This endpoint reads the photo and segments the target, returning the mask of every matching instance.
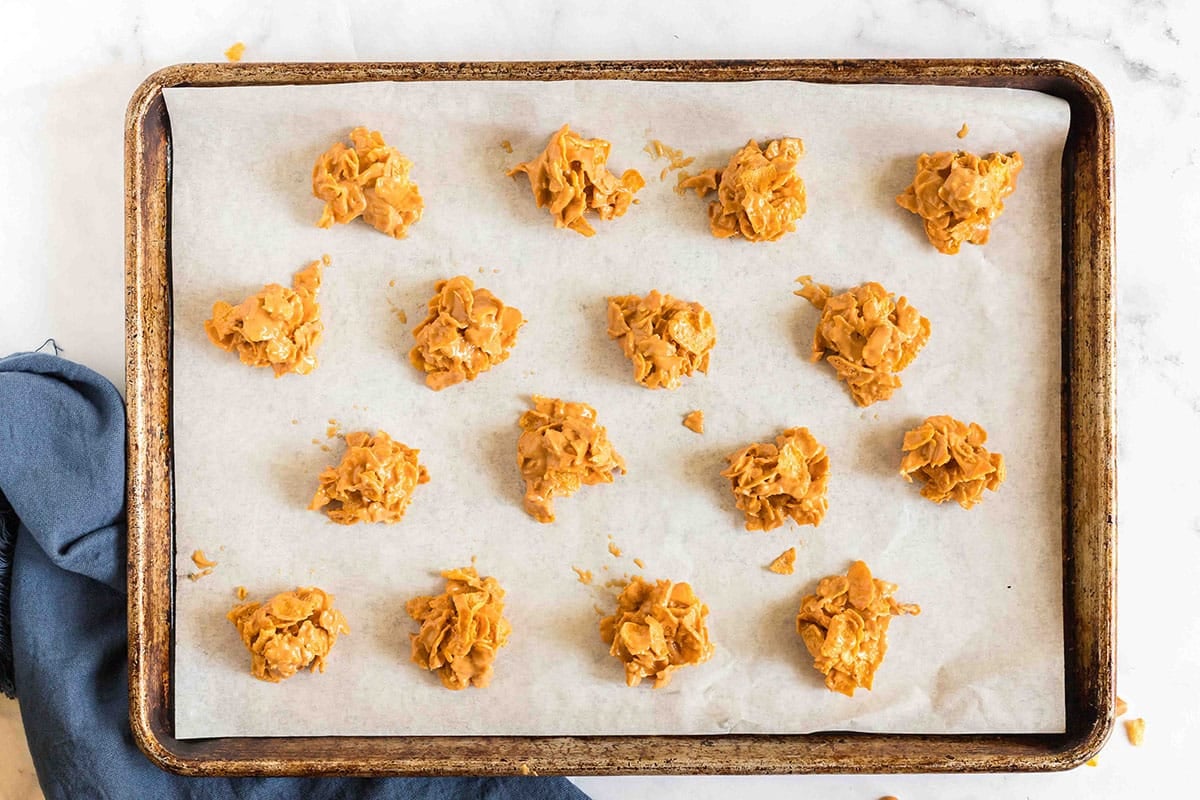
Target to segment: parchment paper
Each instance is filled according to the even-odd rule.
[[[827,729],[904,732],[1056,732],[1064,729],[1059,420],[1060,163],[1070,113],[1065,103],[1037,93],[987,89],[819,86],[785,83],[435,83],[167,90],[173,140],[172,223],[177,572],[175,711],[179,737],[326,734],[585,734],[799,732]],[[803,272],[839,289],[872,279],[905,296],[932,321],[932,336],[892,400],[859,410],[827,365],[807,361],[817,312],[790,292]],[[698,157],[691,169],[722,165],[748,138],[803,137],[809,212],[780,242],[756,244],[710,237],[704,200],[677,197],[642,147],[654,137]],[[851,699],[826,691],[792,626],[801,596],[858,557],[925,612],[896,620],[874,690]],[[707,605],[716,654],[708,663],[679,671],[664,690],[630,689],[598,636],[596,605],[610,607],[616,592],[603,583],[637,571],[633,557],[645,560],[644,576],[689,581]],[[437,571],[471,562],[506,586],[513,633],[489,689],[452,692],[410,662],[406,599],[442,590]],[[523,513],[515,454],[518,416],[535,393],[591,402],[629,466],[629,474],[557,502],[558,522],[541,526]],[[944,257],[926,243],[919,220],[894,204],[920,152],[956,148],[1023,152],[1027,165],[989,244]],[[268,282],[282,282],[324,252],[333,256],[320,297],[327,332],[314,374],[277,379],[210,345],[201,328],[215,300],[239,301]],[[463,273],[522,310],[529,320],[510,359],[475,382],[434,393],[406,360],[411,334],[437,279]],[[361,222],[320,231],[309,177],[316,155],[360,123],[379,130],[409,157],[428,207],[406,241],[394,241]],[[649,181],[637,206],[589,239],[560,229],[533,204],[527,180],[505,178],[504,169],[536,154],[562,122],[613,142],[611,167],[640,169]],[[747,533],[720,473],[726,453],[795,425],[807,425],[828,448],[832,465],[828,513],[822,526]],[[226,618],[240,584],[255,598],[314,583],[334,593],[354,632],[338,641],[325,675],[302,674],[276,686],[250,677],[248,655]],[[711,370],[674,392],[646,390],[632,382],[630,365],[605,334],[605,296],[655,289],[707,305],[719,329]],[[341,457],[343,443],[324,434],[331,417],[347,431],[382,429],[419,450],[431,474],[401,524],[341,527],[306,509],[321,469]],[[1006,484],[971,511],[929,503],[897,475],[903,431],[939,412],[982,423],[1010,466]],[[192,583],[188,555],[199,547],[219,563],[212,575]],[[765,565],[793,544],[799,549],[794,576],[767,573]],[[707,432],[698,437],[679,423],[695,407],[705,411]],[[594,585],[578,583],[572,565],[593,571]],[[625,555],[608,554],[609,535]]]

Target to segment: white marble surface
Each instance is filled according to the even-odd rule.
[[[1190,766],[1200,746],[1197,694],[1200,687],[1200,619],[1197,615],[1200,521],[1193,453],[1200,451],[1200,348],[1194,298],[1200,295],[1200,144],[1200,6],[1187,2],[1052,0],[1015,3],[920,0],[762,4],[715,2],[623,2],[555,7],[548,3],[395,3],[207,1],[194,7],[143,0],[65,0],[51,4],[0,0],[0,151],[8,154],[0,216],[0,352],[29,349],[54,335],[70,357],[92,366],[119,384],[123,381],[122,200],[122,124],[127,98],[146,73],[173,62],[215,60],[237,39],[247,43],[247,60],[422,60],[722,57],[1057,57],[1083,64],[1107,86],[1116,108],[1118,152],[1118,355],[1120,494],[1120,692],[1148,722],[1146,746],[1135,751],[1119,731],[1100,756],[1100,766],[1055,775],[778,777],[774,778],[593,778],[579,781],[593,797],[721,798],[735,793],[765,798],[867,799],[890,793],[903,798],[1121,798],[1194,794]],[[0,800],[37,798],[13,703],[0,701]]]

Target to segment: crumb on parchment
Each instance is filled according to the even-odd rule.
[[[237,41],[223,52],[227,61],[235,63],[241,61],[244,55],[247,46],[242,41]]]
[[[796,558],[796,547],[791,547],[783,552],[769,564],[768,569],[774,573],[784,575],[790,575],[794,573],[794,566]]]

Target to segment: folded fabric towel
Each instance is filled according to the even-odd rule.
[[[18,696],[31,752],[43,791],[50,800],[88,798],[241,798],[248,800],[275,798],[404,798],[446,800],[451,798],[575,800],[587,797],[564,778],[327,779],[245,779],[185,778],[158,770],[135,747],[128,721],[126,657],[125,416],[120,396],[111,384],[89,369],[56,356],[27,353],[0,359],[0,691]]]

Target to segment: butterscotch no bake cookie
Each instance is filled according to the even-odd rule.
[[[624,215],[634,201],[634,194],[646,185],[640,173],[632,169],[627,170],[618,177],[609,171],[607,164],[611,144],[603,139],[584,139],[564,124],[550,139],[544,151],[533,160],[519,164],[507,173],[513,177],[521,173],[527,174],[537,207],[549,209],[556,228],[568,228],[590,238],[596,232],[585,216],[590,209],[602,220],[610,220]]]
[[[682,376],[690,376],[695,372],[707,373],[711,351],[716,341],[716,330],[710,313],[699,303],[680,300],[655,290],[644,296],[629,295],[608,298],[608,336],[619,341],[624,354],[632,362],[635,381],[648,388],[679,388]]]
[[[923,154],[918,158],[915,177],[909,187],[895,199],[898,205],[923,218],[926,236],[936,249],[945,254],[957,254],[964,241],[981,246],[988,241],[991,225],[1004,209],[1004,200],[1015,191],[1017,177],[1024,164],[1019,151],[1007,154],[993,153],[985,157],[962,151],[946,151],[932,154]]]
[[[773,241],[794,230],[796,221],[806,214],[806,194],[804,182],[794,170],[804,152],[803,141],[797,137],[770,141],[763,149],[753,139],[734,154],[724,169],[710,169],[693,176],[681,172],[676,191],[682,193],[691,188],[702,198],[710,191],[716,191],[716,199],[711,202],[708,209],[711,233],[718,238],[742,237],[752,242]]]
[[[436,672],[445,687],[453,691],[473,686],[480,688],[486,687],[492,678],[493,666],[498,650],[506,644],[511,631],[511,624],[503,615],[505,593],[493,576],[480,578],[474,566],[441,572],[446,581],[444,593],[433,596],[421,596],[408,601],[406,608],[409,615],[420,624],[419,632],[410,634],[412,661],[424,669]]]
[[[437,282],[434,295],[428,302],[428,316],[412,331],[416,343],[409,353],[410,362],[425,373],[426,384],[432,389],[439,390],[463,381],[472,381],[481,373],[506,360],[516,341],[518,331],[525,321],[519,309],[506,305],[488,290],[476,287],[470,278],[462,275]]]
[[[236,606],[226,615],[238,631],[251,656],[251,674],[258,679],[270,682],[279,682],[306,668],[324,673],[326,660],[339,635],[350,633],[345,617],[333,607],[333,596],[316,587],[300,587],[295,590],[278,594],[265,603],[252,602]]]
[[[616,469],[625,472],[625,462],[609,441],[604,427],[598,424],[596,410],[587,404],[571,402],[534,395],[534,408],[524,412],[518,421],[522,430],[517,447],[517,463],[526,485],[524,508],[537,521],[547,523],[554,521],[554,498],[574,494],[581,486],[612,482]]]
[[[317,226],[328,229],[335,223],[346,224],[361,216],[376,229],[394,238],[401,239],[407,235],[409,227],[421,218],[424,204],[417,185],[410,176],[412,162],[395,148],[387,145],[379,132],[359,126],[350,132],[351,148],[338,141],[318,158],[312,172],[312,190],[315,197],[326,202]]]
[[[851,697],[858,688],[871,690],[875,674],[882,662],[887,649],[887,629],[893,616],[920,613],[920,607],[914,604],[900,604],[893,598],[898,586],[874,578],[865,562],[855,561],[845,575],[828,576],[819,582],[816,593],[804,596],[796,620],[796,629],[813,659],[814,668],[824,674],[826,687]]]
[[[333,522],[346,525],[362,522],[396,523],[402,519],[410,503],[416,486],[429,481],[428,471],[418,461],[419,451],[394,440],[385,432],[379,431],[374,436],[362,431],[346,434],[347,451],[338,465],[327,467],[319,477],[319,486],[309,506],[309,510],[319,510],[328,506],[326,513]]]
[[[288,373],[306,375],[318,366],[315,350],[322,338],[324,328],[320,318],[320,307],[317,300],[322,278],[322,269],[331,262],[325,255],[320,261],[315,261],[295,274],[291,288],[269,283],[260,291],[235,306],[223,301],[214,303],[211,318],[204,323],[205,332],[212,343],[226,351],[236,351],[242,363],[255,367],[271,367],[276,378]]]
[[[635,575],[618,596],[616,612],[599,620],[601,639],[610,646],[610,654],[623,662],[627,686],[638,686],[643,679],[653,679],[655,689],[668,685],[674,671],[683,666],[699,664],[711,657],[714,647],[710,641],[706,623],[708,609],[696,596],[689,584],[660,580],[650,583]]]
[[[910,482],[916,477],[922,484],[921,495],[937,503],[953,500],[967,510],[981,501],[985,490],[996,491],[1006,476],[1006,465],[1001,453],[991,453],[983,446],[987,439],[987,432],[976,423],[966,424],[948,415],[928,417],[920,426],[905,433],[903,444],[904,455],[899,473]]]
[[[797,524],[819,526],[828,508],[827,491],[829,472],[829,460],[825,449],[805,427],[786,429],[773,443],[754,443],[726,457],[729,465],[720,475],[729,479],[737,508],[745,513],[745,529],[768,531],[783,525],[785,519],[790,518]]]
[[[814,283],[809,275],[798,278],[803,287],[794,293],[808,300],[823,313],[814,332],[811,361],[824,359],[836,370],[838,378],[845,382],[855,402],[863,407],[888,398],[902,385],[898,373],[909,365],[928,341],[931,330],[930,321],[924,317],[902,295],[897,301],[881,284],[870,282],[833,296],[828,285]]]

